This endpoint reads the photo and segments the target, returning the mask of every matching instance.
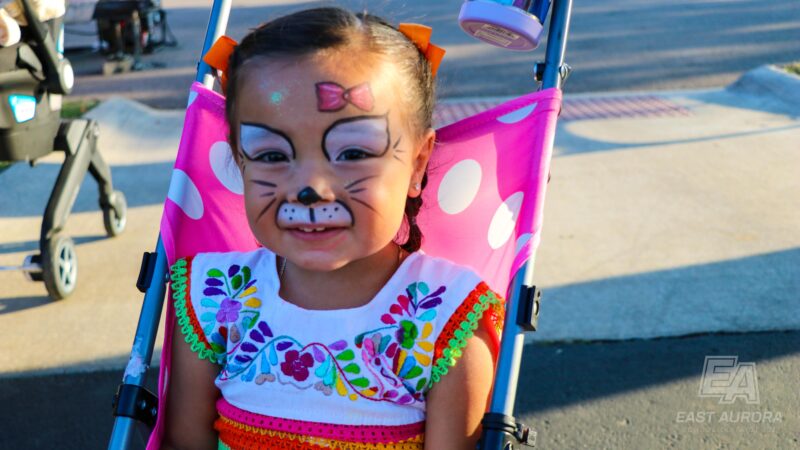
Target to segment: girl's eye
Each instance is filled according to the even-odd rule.
[[[357,148],[351,148],[343,151],[337,156],[336,161],[351,161],[364,159],[375,156],[374,155],[364,150]]]
[[[261,162],[270,163],[277,163],[288,162],[289,158],[284,152],[278,151],[266,151],[260,153],[253,159]]]

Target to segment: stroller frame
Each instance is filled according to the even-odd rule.
[[[482,422],[482,435],[478,446],[479,450],[516,450],[520,445],[535,446],[536,432],[517,422],[513,415],[519,372],[524,344],[524,332],[536,331],[541,292],[533,283],[535,254],[514,274],[508,300],[490,407]],[[169,275],[163,242],[159,234],[154,253],[144,253],[137,286],[145,295],[131,354],[131,362],[150,366]],[[115,420],[108,446],[108,450],[124,450],[130,447],[136,427],[146,437],[156,420],[158,400],[156,396],[145,389],[146,370],[126,370],[114,399],[114,412]],[[561,88],[571,69],[564,62],[564,58],[571,16],[572,0],[553,0],[547,43],[545,61],[534,65],[534,79],[540,83],[540,89]],[[195,80],[210,88],[214,84],[211,69],[201,58],[226,30],[232,0],[214,0]]]
[[[0,161],[28,161],[32,166],[37,159],[56,151],[64,151],[65,158],[48,201],[43,217],[39,241],[40,253],[28,256],[22,266],[0,266],[0,270],[22,270],[31,281],[43,281],[51,298],[57,300],[69,295],[77,284],[77,259],[74,242],[62,232],[87,170],[99,185],[99,205],[102,210],[105,229],[108,236],[112,237],[122,233],[126,223],[126,203],[124,195],[113,188],[110,169],[97,149],[98,125],[94,120],[76,119],[72,120],[60,119],[60,107],[55,107],[50,103],[53,96],[69,94],[72,87],[72,70],[67,59],[61,56],[56,47],[60,19],[54,19],[50,27],[38,19],[28,0],[21,0],[27,23],[26,32],[30,37],[30,45],[26,42],[4,49],[5,52],[14,52],[16,57],[15,70],[0,72],[0,86],[4,86],[6,92],[0,93],[0,99],[10,101],[12,97],[20,95],[36,98],[35,112],[28,121],[19,122],[1,110],[0,124],[7,123],[9,128],[0,128]]]

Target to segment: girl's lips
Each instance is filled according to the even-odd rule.
[[[340,227],[332,228],[325,228],[321,231],[306,231],[318,229],[321,227],[295,227],[286,230],[293,237],[300,240],[311,242],[323,241],[337,236],[343,232],[344,228]]]

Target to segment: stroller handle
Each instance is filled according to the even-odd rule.
[[[62,94],[66,95],[71,92],[74,82],[74,74],[71,66],[68,60],[60,56],[55,47],[55,37],[49,39],[48,33],[28,0],[20,0],[24,15],[28,23],[28,27],[33,39],[37,44],[34,50],[43,64],[46,78],[46,83],[50,92],[57,94]]]

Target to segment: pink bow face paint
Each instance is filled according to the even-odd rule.
[[[341,110],[346,107],[348,103],[365,112],[371,112],[374,107],[374,100],[369,83],[362,83],[354,87],[347,89],[335,82],[322,82],[316,84],[316,93],[318,100],[318,110],[321,112],[335,112]]]
[[[250,225],[256,237],[263,245],[297,265],[309,270],[330,271],[375,255],[390,245],[401,225],[414,167],[415,140],[404,136],[413,135],[402,107],[401,86],[394,69],[388,63],[368,64],[353,55],[342,54],[336,57],[315,56],[254,64],[240,80],[233,128],[238,132],[238,148],[245,186],[245,204]],[[287,93],[280,105],[274,103],[270,95],[278,90]]]

